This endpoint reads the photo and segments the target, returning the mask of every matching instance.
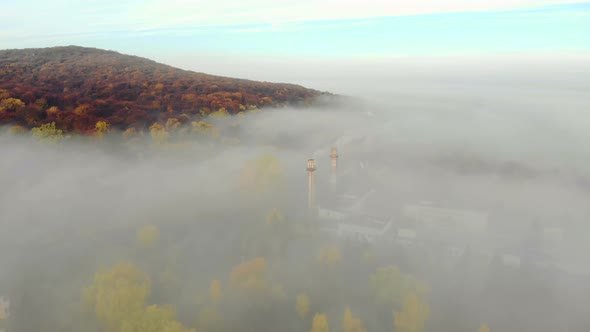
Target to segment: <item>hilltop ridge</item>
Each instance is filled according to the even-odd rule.
[[[113,128],[124,129],[130,128],[145,129],[155,122],[161,122],[173,117],[183,122],[221,110],[234,114],[251,109],[266,107],[280,107],[288,105],[301,106],[309,105],[323,93],[292,84],[262,82],[218,76],[184,70],[136,56],[126,55],[113,51],[75,46],[0,51],[0,124],[14,123],[29,128],[48,122],[55,122],[58,128],[69,131],[83,133],[91,131],[97,121],[107,121]]]

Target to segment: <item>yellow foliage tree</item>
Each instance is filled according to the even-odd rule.
[[[131,127],[129,128],[127,128],[122,134],[125,139],[129,139],[137,135],[137,132],[135,128]]]
[[[95,130],[96,136],[98,136],[100,138],[104,137],[105,134],[109,132],[110,128],[110,125],[105,121],[98,121],[95,125]]]
[[[259,257],[235,266],[232,270],[230,277],[230,287],[238,291],[238,294],[247,297],[250,301],[257,300],[265,301],[263,303],[271,297],[276,297],[281,298],[285,296],[284,291],[280,285],[272,282],[268,277],[266,260],[263,257]]]
[[[137,317],[142,314],[146,298],[150,293],[151,288],[149,279],[145,274],[130,263],[121,263],[108,270],[98,272],[95,276],[93,284],[84,289],[83,294],[83,300],[94,312],[97,318],[106,325],[108,329],[115,330],[119,328],[124,321],[130,317]]]
[[[197,326],[200,330],[210,332],[223,331],[223,319],[216,307],[211,306],[207,306],[200,310],[198,314],[197,321]]]
[[[309,297],[305,294],[298,294],[296,298],[296,303],[295,307],[298,315],[301,319],[305,319],[305,318],[309,312],[310,308],[310,301]]]
[[[248,105],[247,107],[247,111],[253,113],[258,113],[262,111],[255,105]]]
[[[4,89],[0,89],[0,100],[6,99],[10,97],[10,93],[8,91]]]
[[[152,247],[156,244],[160,237],[160,232],[157,226],[153,225],[147,225],[140,228],[137,232],[137,240],[139,244],[146,248]]]
[[[181,124],[179,120],[175,118],[169,118],[166,123],[165,127],[167,131],[171,132],[176,130],[180,125]]]
[[[284,180],[284,172],[283,167],[280,162],[274,155],[266,154],[259,158],[248,162],[246,166],[241,173],[240,182],[242,189],[247,190],[250,194],[252,191],[257,192],[271,192],[280,187]]]
[[[209,114],[209,117],[214,118],[225,118],[230,116],[229,112],[224,108],[220,108],[220,109],[216,111]]]
[[[171,321],[166,324],[160,331],[161,332],[196,332],[196,330],[194,329],[190,329],[186,328],[180,323],[176,321]]]
[[[17,112],[24,108],[26,104],[19,99],[13,98],[8,98],[0,101],[0,112]]]
[[[319,259],[322,264],[328,267],[333,268],[339,266],[342,260],[340,249],[336,246],[329,246],[322,248],[320,251]]]
[[[154,123],[150,128],[150,134],[153,140],[156,144],[166,144],[168,140],[168,133],[164,126],[163,126],[158,123]]]
[[[408,277],[402,274],[396,266],[386,266],[388,267],[379,268],[372,277],[370,282],[376,299],[379,304],[385,305],[389,305],[393,307],[402,307],[406,295],[409,291],[408,287],[409,285]]]
[[[326,315],[317,313],[314,317],[312,323],[312,327],[310,332],[329,332],[329,323]]]
[[[249,290],[264,290],[268,287],[266,280],[266,272],[267,268],[266,261],[263,257],[259,257],[243,263],[233,268],[230,278],[230,284],[232,288],[248,291]]]
[[[46,114],[48,115],[52,115],[56,114],[60,112],[59,108],[57,106],[53,106],[51,107],[46,110]]]
[[[18,125],[14,125],[10,127],[9,132],[12,134],[22,134],[26,133],[26,129],[22,126]]]
[[[342,326],[344,332],[367,332],[366,328],[363,326],[362,321],[358,318],[354,317],[349,307],[347,307],[345,311],[343,319]]]
[[[490,331],[489,327],[485,324],[482,324],[479,329],[478,332],[490,332]]]
[[[209,296],[212,303],[217,304],[221,302],[223,294],[222,293],[221,282],[217,279],[213,279],[210,286]]]
[[[273,209],[267,214],[266,219],[266,224],[270,226],[275,225],[279,225],[284,224],[285,220],[284,216],[281,210],[277,208],[276,208],[274,209]]]
[[[220,137],[220,133],[219,129],[212,124],[208,123],[204,121],[200,121],[196,122],[194,121],[192,122],[191,123],[192,129],[192,133],[202,136],[210,138],[216,139]]]
[[[32,128],[31,131],[33,138],[38,141],[53,143],[57,142],[63,139],[63,131],[59,129],[56,129],[55,122],[44,124],[38,127]]]
[[[121,323],[120,332],[161,332],[165,331],[172,332],[188,332],[193,331],[186,328],[176,321],[176,312],[170,307],[163,307],[155,305],[152,305],[147,307],[140,313],[133,316],[129,317]]]
[[[77,115],[84,115],[88,113],[90,109],[90,105],[88,104],[82,104],[75,108],[74,112]]]
[[[403,311],[399,312],[394,312],[394,324],[396,332],[423,332],[426,320],[428,319],[430,311],[428,305],[421,300],[413,291],[405,298]]]

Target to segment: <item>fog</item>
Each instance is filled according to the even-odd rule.
[[[344,96],[309,109],[268,109],[239,118],[211,120],[230,141],[183,138],[184,145],[154,146],[149,133],[126,142],[115,133],[101,141],[75,137],[53,145],[3,131],[0,135],[0,263],[0,295],[10,299],[9,331],[100,331],[109,330],[81,302],[82,289],[93,282],[95,272],[127,260],[151,276],[153,288],[146,304],[173,305],[183,325],[202,331],[309,331],[314,313],[327,313],[332,331],[341,331],[342,312],[349,305],[369,331],[395,331],[393,313],[404,308],[374,302],[369,278],[379,268],[392,265],[428,285],[429,314],[423,331],[476,331],[484,323],[493,331],[589,331],[590,265],[589,246],[590,184],[590,66],[587,58],[523,58],[517,59],[386,59],[370,64],[337,62],[293,65],[289,71],[271,61],[266,70],[246,69],[212,73],[273,81],[288,81]],[[260,256],[267,258],[269,279],[282,285],[284,297],[263,300],[273,303],[271,308],[245,304],[235,299],[229,279],[234,266]],[[323,219],[317,209],[346,210],[352,205],[357,209],[352,219],[371,214],[392,223],[386,231],[370,238],[334,231],[342,221]],[[249,162],[272,154],[280,163],[280,184],[258,183],[244,185]],[[211,327],[197,318],[209,293],[209,281],[220,278],[226,306],[220,309],[224,325]],[[337,271],[323,271],[316,258],[324,246],[337,246],[343,255]],[[265,215],[274,208],[281,209],[287,224],[287,236],[265,230]],[[160,236],[157,244],[149,248],[140,247],[135,233],[145,225],[157,225]],[[315,214],[308,210],[307,159],[316,161],[314,197]],[[295,311],[295,295],[306,292],[311,298],[311,314],[300,321]],[[479,219],[453,223],[453,216],[463,213],[486,217],[485,230],[471,230]],[[331,175],[330,148],[338,148],[337,173]],[[340,194],[358,195],[348,206],[338,206]],[[172,286],[161,280],[169,269],[174,276]],[[368,251],[374,256],[369,263],[360,258]],[[242,247],[245,237],[257,245]],[[273,250],[276,241],[284,250]]]

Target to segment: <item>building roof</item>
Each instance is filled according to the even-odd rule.
[[[352,233],[376,235],[382,235],[386,234],[393,224],[392,220],[366,214],[358,213],[347,213],[341,218],[320,218],[320,226],[322,230],[339,233]]]
[[[422,203],[418,204],[408,204],[404,206],[402,212],[404,216],[409,217],[432,226],[448,228],[458,228],[475,231],[485,231],[488,221],[488,214],[481,211],[464,209],[456,209],[436,206],[426,203]]]

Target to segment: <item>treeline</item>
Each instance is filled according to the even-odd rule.
[[[165,231],[152,224],[142,226],[137,229],[135,262],[125,261],[100,270],[82,291],[82,307],[88,319],[87,324],[94,325],[98,331],[144,332],[233,331],[301,331],[321,332],[336,331],[350,332],[383,331],[418,332],[424,331],[430,314],[428,286],[392,265],[378,267],[371,256],[355,248],[343,248],[318,235],[311,223],[306,231],[297,230],[293,220],[289,220],[280,209],[270,209],[265,217],[249,226],[240,244],[241,258],[230,261],[215,262],[216,269],[189,274],[178,262],[187,260],[187,256],[178,260],[162,259],[159,264],[154,264],[160,254],[169,252],[174,240],[164,235]],[[307,257],[300,257],[294,261],[287,257],[292,242],[306,243],[312,250],[307,251]],[[273,161],[267,155],[251,164],[262,167],[261,173],[271,172]],[[289,264],[295,264],[300,272],[285,274]],[[178,301],[185,292],[192,293],[188,301]],[[207,281],[202,277],[218,273]],[[350,272],[351,266],[356,266],[357,272]]]
[[[0,51],[0,124],[16,124],[29,129],[47,123],[55,122],[57,129],[84,134],[92,132],[97,121],[105,121],[118,130],[135,129],[146,129],[155,122],[165,122],[172,117],[182,122],[201,117],[220,110],[233,114],[252,109],[270,106],[277,107],[288,105],[310,105],[320,92],[295,85],[260,82],[216,76],[182,70],[142,58],[124,55],[115,52],[79,47],[58,47],[54,48]]]
[[[207,142],[216,143],[239,144],[240,142],[235,132],[226,129],[237,130],[245,113],[239,113],[236,117],[232,117],[224,108],[199,118],[199,120],[189,120],[170,117],[164,122],[153,122],[146,130],[130,127],[123,131],[119,131],[110,123],[105,120],[99,120],[83,134],[69,132],[61,129],[56,122],[42,124],[29,130],[21,125],[12,125],[8,127],[8,131],[13,134],[24,135],[29,135],[36,141],[47,143],[55,143],[75,138],[89,139],[97,141],[105,139],[129,142],[151,142],[154,146],[167,148],[189,146],[193,144],[201,144]],[[246,112],[252,114],[260,112],[258,108],[253,108]]]

